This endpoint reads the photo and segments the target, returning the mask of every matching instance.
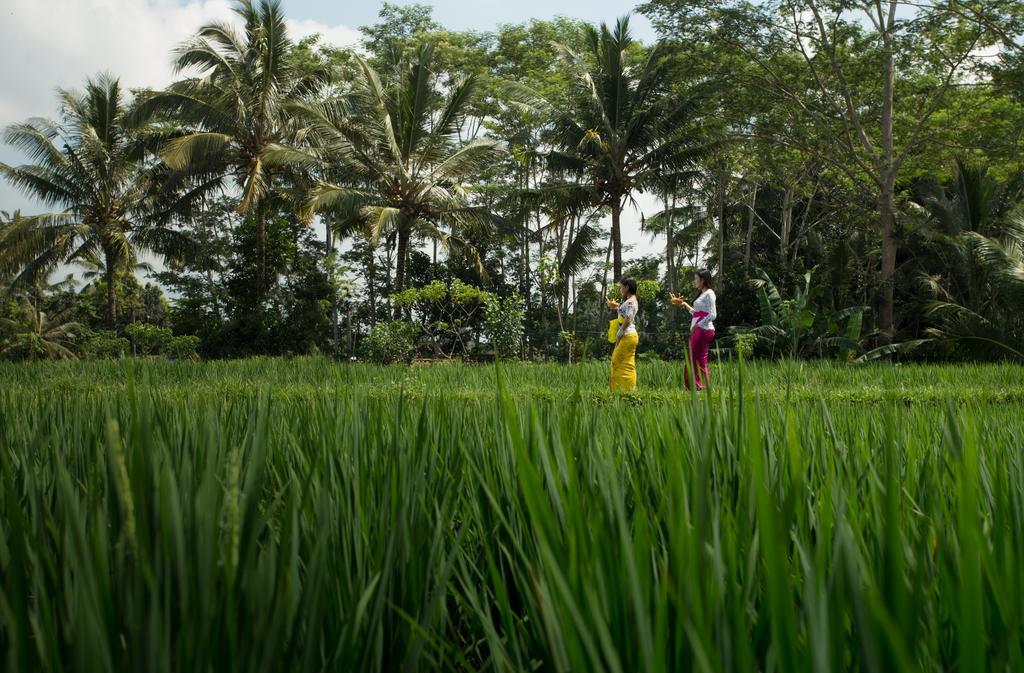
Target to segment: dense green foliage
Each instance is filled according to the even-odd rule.
[[[405,320],[397,320],[389,322],[378,323],[362,341],[362,349],[366,356],[373,362],[384,364],[389,364],[399,362],[407,362],[412,359],[416,352],[416,347],[420,331],[419,325]]]
[[[23,217],[18,213],[0,227],[0,274],[12,274],[14,285],[30,286],[44,279],[61,263],[78,263],[101,272],[106,290],[106,326],[115,328],[118,320],[116,281],[118,273],[131,272],[140,254],[153,251],[173,259],[186,253],[189,241],[181,231],[169,226],[172,215],[184,213],[210,189],[208,184],[197,184],[171,173],[160,163],[147,159],[147,149],[162,133],[147,126],[148,118],[140,113],[132,120],[132,110],[117,80],[105,75],[87,81],[84,92],[60,91],[61,123],[38,119],[9,126],[2,135],[5,142],[19,149],[37,163],[18,167],[0,164],[0,175],[57,212]]]
[[[719,386],[705,398],[679,391],[677,366],[640,364],[644,394],[616,398],[604,391],[605,366],[372,367],[314,359],[255,359],[232,363],[50,363],[0,367],[0,654],[8,671],[258,670],[731,671],[1015,671],[1024,665],[1024,492],[1022,371],[1016,366],[976,366],[968,378],[956,367],[853,368],[795,364],[716,369]]]
[[[669,293],[689,294],[693,269],[711,269],[720,299],[718,325],[722,346],[744,342],[724,337],[756,335],[755,356],[988,360],[1024,358],[1024,162],[1024,14],[1017,3],[797,0],[649,0],[635,8],[651,20],[659,38],[646,45],[630,34],[628,17],[597,27],[567,17],[458,33],[438,24],[427,6],[385,4],[358,46],[341,48],[314,37],[295,42],[280,0],[235,0],[233,21],[206,24],[172,53],[177,79],[161,91],[123,91],[114,75],[89,79],[83,92],[61,92],[57,119],[13,124],[3,138],[26,156],[25,166],[0,166],[0,173],[53,214],[0,213],[0,284],[8,297],[26,295],[38,311],[82,326],[58,350],[10,344],[35,327],[15,301],[0,305],[0,348],[10,360],[88,354],[93,333],[143,321],[197,338],[203,358],[322,353],[355,357],[377,324],[402,318],[423,327],[418,356],[444,357],[489,352],[542,360],[603,356],[604,299],[621,275],[634,275],[646,290],[640,317],[644,357],[680,357],[687,339],[686,316],[668,304]],[[495,343],[474,324],[469,344],[430,304],[401,305],[406,293],[459,281],[524,308],[521,343]],[[50,276],[70,263],[77,283],[49,288]],[[629,243],[645,235],[658,246],[642,255]]]
[[[597,27],[566,18],[459,33],[444,29],[424,6],[385,4],[355,49],[291,38],[280,0],[235,0],[233,22],[207,24],[173,53],[177,77],[164,91],[124,91],[114,74],[88,79],[83,92],[60,91],[58,118],[12,124],[2,134],[28,161],[0,174],[53,213],[0,212],[0,360],[0,390],[0,667],[13,671],[288,671],[1017,672],[1024,664],[1024,368],[1024,304],[1024,4],[1008,1],[650,0],[639,7],[660,35],[653,45],[634,40],[627,19]],[[682,386],[689,316],[671,305],[700,267],[711,268],[719,300],[711,391],[697,395]],[[639,392],[609,393],[606,301],[624,275],[638,280]],[[665,248],[643,256],[624,243],[632,208],[641,208],[639,230]],[[942,367],[914,360],[990,360]]]

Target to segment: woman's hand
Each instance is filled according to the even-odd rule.
[[[608,299],[607,300],[607,304],[609,308],[613,310],[617,310],[620,306],[619,302],[616,301],[610,298]]]
[[[676,306],[685,308],[691,312],[693,311],[692,306],[681,297],[675,295],[671,295],[671,300],[672,304]]]

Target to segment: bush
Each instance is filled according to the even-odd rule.
[[[168,345],[167,354],[177,359],[184,360],[198,360],[198,351],[200,344],[200,340],[198,336],[190,335],[172,337]]]
[[[654,280],[642,280],[638,282],[637,289],[637,295],[638,299],[644,302],[651,302],[656,299],[661,290],[660,284]]]
[[[569,331],[561,331],[558,336],[560,341],[566,349],[566,353],[570,364],[574,362],[581,362],[589,359],[590,351],[595,343],[594,339],[588,336]]]
[[[135,348],[135,355],[163,355],[171,352],[172,343],[175,338],[170,328],[159,327],[151,324],[138,322],[130,324],[125,328],[125,332]]]
[[[81,358],[89,359],[108,360],[124,358],[131,353],[131,344],[126,338],[122,337],[111,331],[98,331],[83,342],[80,351]]]
[[[491,293],[456,279],[450,285],[438,280],[418,288],[411,288],[390,296],[396,307],[415,311],[420,327],[432,346],[435,355],[449,358],[468,355],[479,334],[480,328],[481,310]]]
[[[132,323],[125,327],[126,338],[110,331],[95,331],[81,346],[81,357],[88,359],[120,359],[131,355],[148,356],[162,356],[185,360],[198,360],[198,351],[201,341],[199,337],[192,335],[175,336],[169,328],[163,328],[147,323]]]
[[[421,329],[418,325],[404,320],[398,320],[387,323],[377,324],[363,340],[362,347],[366,356],[374,362],[385,364],[396,362],[409,362],[416,353],[416,341]]]
[[[734,349],[738,358],[742,360],[749,360],[753,355],[757,340],[757,335],[748,333],[739,333],[734,336],[733,341]]]
[[[518,356],[523,337],[526,306],[522,296],[516,294],[501,298],[491,294],[485,298],[485,330],[494,348],[496,357],[510,359]]]

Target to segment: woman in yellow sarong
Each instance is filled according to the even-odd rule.
[[[620,281],[621,303],[608,299],[609,307],[616,310],[621,321],[617,334],[611,361],[610,390],[615,391],[631,391],[636,389],[636,376],[635,355],[639,339],[634,322],[638,311],[637,284],[635,279],[626,277]]]

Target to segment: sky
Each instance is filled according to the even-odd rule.
[[[172,81],[171,50],[206,22],[232,18],[229,0],[0,0],[0,43],[4,52],[4,63],[0,70],[0,128],[33,117],[54,117],[57,88],[80,88],[86,77],[106,71],[120,77],[124,87],[160,87]],[[439,0],[423,3],[433,6],[435,20],[452,30],[490,30],[502,23],[515,23],[560,15],[575,17],[594,22],[611,21],[631,11],[633,0],[559,0],[558,4],[539,0]],[[354,45],[361,37],[357,27],[376,23],[381,2],[344,2],[340,0],[283,0],[293,39],[319,32],[327,43]],[[26,214],[42,212],[44,208],[0,179],[0,210],[21,210]],[[657,252],[639,231],[639,211],[624,213],[624,244],[635,244],[638,255]],[[652,41],[655,32],[644,18],[636,14],[631,21],[636,37]],[[0,145],[0,162],[17,165],[25,159],[9,147]],[[657,211],[655,202],[640,196],[641,206],[647,215]]]

